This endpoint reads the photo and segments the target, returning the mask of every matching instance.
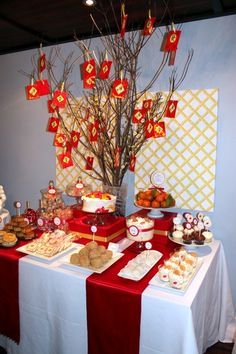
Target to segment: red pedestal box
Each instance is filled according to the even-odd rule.
[[[117,237],[117,240],[126,236],[126,225],[125,221],[126,221],[125,217],[119,217],[107,214],[97,215],[99,221],[104,221],[104,225],[96,225],[97,229],[94,239],[97,241],[105,242],[109,242]],[[95,216],[92,214],[86,213],[86,215],[79,218],[74,218],[68,221],[69,227],[70,230],[76,232],[78,236],[82,238],[93,239],[93,235],[91,230],[91,226],[96,223],[96,219],[94,222],[92,221]],[[91,224],[87,223],[91,220]]]
[[[168,231],[169,231],[172,229],[173,225],[173,218],[178,214],[171,212],[167,212],[162,210],[162,211],[164,215],[162,218],[153,218],[154,222],[154,235],[168,236]],[[150,211],[146,209],[143,209],[132,215],[147,216],[148,212]]]

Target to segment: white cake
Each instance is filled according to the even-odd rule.
[[[84,196],[82,196],[83,204],[82,210],[86,212],[95,213],[110,213],[115,211],[116,198],[117,197],[108,193],[103,193],[98,191],[96,192],[89,193]]]
[[[146,217],[134,216],[132,216],[126,220],[127,232],[127,238],[134,241],[141,242],[150,240],[153,238],[154,230],[154,222],[153,220]]]

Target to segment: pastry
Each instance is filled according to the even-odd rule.
[[[202,234],[204,238],[205,236],[205,241],[206,243],[210,243],[212,241],[213,235],[211,231],[203,231]]]
[[[15,234],[6,232],[7,233],[3,234],[2,242],[2,246],[9,247],[14,246],[17,242],[17,238]]]

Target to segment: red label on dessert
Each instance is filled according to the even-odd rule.
[[[131,235],[135,237],[138,236],[139,232],[139,229],[134,225],[130,225],[132,226],[129,226],[128,230]]]

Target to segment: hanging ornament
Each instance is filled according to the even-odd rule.
[[[108,79],[109,76],[112,63],[112,61],[106,60],[104,60],[101,64],[99,74],[98,76],[99,78],[105,80],[103,79]]]
[[[64,147],[66,143],[67,139],[65,134],[60,133],[56,133],[54,139],[53,145],[57,147]]]
[[[95,87],[96,66],[94,59],[88,59],[88,60],[84,62],[82,66],[83,74],[83,87],[86,89],[90,89]]]
[[[53,96],[52,103],[53,105],[59,108],[64,108],[66,106],[67,94],[64,90],[64,81],[61,86],[61,90],[57,90],[55,91]]]
[[[70,142],[68,141],[66,141],[65,148],[65,152],[71,155],[72,151],[72,146]]]
[[[125,14],[125,5],[126,4],[122,3],[121,8],[121,30],[120,34],[121,38],[124,38],[126,30],[126,26],[128,17],[128,14]]]
[[[36,85],[37,85],[40,96],[42,96],[50,94],[50,89],[49,84],[47,79],[43,79],[45,80],[38,80],[36,81]]]
[[[145,22],[143,31],[143,35],[146,36],[151,35],[153,31],[154,25],[156,18],[157,17],[151,17],[151,12],[149,9],[149,14],[148,18]]]
[[[37,84],[33,82],[35,81],[33,80],[35,79],[31,78],[31,84],[27,86],[26,86],[25,90],[26,88],[26,97],[28,100],[32,100],[39,99],[40,97],[40,96]]]
[[[40,44],[39,53],[40,55],[39,56],[38,63],[39,73],[41,73],[45,70],[46,66],[46,55],[43,53],[42,48],[42,44]]]
[[[86,165],[85,169],[88,170],[92,170],[93,166],[94,157],[90,156],[89,155],[86,159]]]
[[[115,152],[114,167],[119,167],[120,165],[121,148],[122,147],[117,147]]]
[[[133,172],[134,172],[135,168],[136,161],[136,157],[133,153],[130,158],[129,170]]]
[[[176,51],[179,41],[181,33],[181,31],[179,30],[172,30],[168,32],[167,32],[164,37],[163,41],[163,49],[161,50],[169,52]]]
[[[154,136],[154,123],[153,119],[150,119],[146,121],[144,125],[144,132],[146,139],[150,138]]]
[[[59,122],[60,122],[59,118],[55,117],[50,117],[48,121],[47,131],[49,132],[56,133],[59,127]]]
[[[152,103],[153,103],[152,99],[147,99],[143,101],[142,108],[146,110],[146,111],[151,109],[152,107]]]
[[[168,118],[175,118],[177,107],[178,101],[176,100],[169,100],[167,104],[166,110],[164,116]]]
[[[80,137],[80,133],[74,130],[71,132],[71,138],[70,142],[73,147],[76,148],[77,148],[79,141]]]
[[[54,113],[56,109],[56,107],[53,103],[53,100],[51,99],[47,101],[48,111],[50,113]]]
[[[163,122],[155,122],[154,125],[154,137],[157,138],[164,137],[166,136],[165,123]]]
[[[86,89],[93,89],[95,86],[95,77],[88,77],[88,78],[83,80],[83,88]]]
[[[145,109],[135,109],[133,113],[132,119],[132,123],[143,123],[145,119],[145,114],[146,116],[147,110]]]
[[[98,121],[96,121],[92,124],[90,124],[89,128],[90,134],[89,138],[90,142],[96,142],[98,139],[98,135],[99,125]]]
[[[126,79],[116,79],[113,84],[111,93],[112,97],[118,98],[121,99],[125,98],[127,92],[128,86],[128,80]]]
[[[68,152],[64,152],[66,153],[62,153],[58,155],[57,156],[58,160],[62,169],[70,167],[74,165],[73,160],[70,153]]]

